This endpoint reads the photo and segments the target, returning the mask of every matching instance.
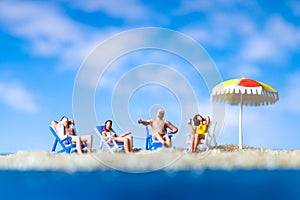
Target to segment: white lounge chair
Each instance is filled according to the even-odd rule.
[[[112,139],[113,140],[105,140],[102,134],[102,133],[104,126],[96,126],[94,129],[97,134],[99,137],[100,138],[99,149],[103,150],[107,150],[111,152],[116,152],[120,151],[124,149],[124,143],[122,142],[117,142]]]

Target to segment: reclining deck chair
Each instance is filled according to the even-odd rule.
[[[102,134],[102,133],[104,126],[96,126],[94,129],[97,134],[98,135],[100,139],[99,148],[103,150],[109,150],[111,152],[116,152],[120,151],[124,149],[124,143],[122,142],[117,142],[113,140],[105,140]]]
[[[161,142],[159,141],[157,141],[153,140],[152,136],[149,132],[149,128],[146,124],[145,129],[146,127],[146,150],[155,150],[159,148],[162,148],[163,146]],[[172,139],[172,136],[174,135],[169,135],[170,139]],[[167,132],[165,129],[165,133]]]
[[[51,152],[61,153],[65,152],[65,153],[69,154],[73,152],[77,152],[76,148],[76,144],[71,141],[71,137],[67,136],[63,139],[60,138],[57,133],[54,127],[52,126],[50,126],[50,130],[53,135],[55,138],[55,139]],[[58,142],[61,145],[62,149],[57,151],[56,149],[57,145]]]

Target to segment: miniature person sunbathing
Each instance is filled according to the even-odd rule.
[[[160,141],[163,145],[165,147],[171,147],[172,145],[171,140],[168,134],[174,134],[178,132],[178,128],[174,126],[171,122],[167,121],[164,121],[164,115],[165,113],[163,109],[159,109],[157,113],[157,118],[146,121],[144,121],[140,119],[138,121],[139,124],[147,125],[151,125],[150,126],[152,130],[152,136],[153,140],[158,141]],[[170,131],[166,133],[165,131],[167,128],[171,129]]]
[[[77,152],[81,154],[82,152],[82,145],[83,143],[87,143],[88,147],[87,151],[90,152],[91,152],[92,148],[92,135],[87,135],[77,136],[75,132],[75,125],[74,120],[70,119],[70,120],[65,116],[63,116],[59,122],[58,122],[54,120],[52,121],[52,125],[56,130],[60,138],[63,138],[67,136],[71,137],[72,142],[73,142],[76,144],[76,148]]]
[[[205,138],[205,134],[210,124],[210,117],[208,116],[203,117],[199,114],[197,114],[193,117],[194,127],[192,125],[192,119],[189,120],[188,124],[191,130],[192,135],[190,149],[192,153],[195,153],[200,142],[200,140],[201,140]]]
[[[104,125],[103,132],[102,130],[102,135],[104,139],[112,144],[113,144],[113,141],[118,142],[122,142],[124,143],[124,147],[125,153],[127,153],[132,152],[133,140],[131,135],[130,137],[131,132],[127,132],[121,135],[118,135],[112,128],[112,122],[111,120],[107,120]]]

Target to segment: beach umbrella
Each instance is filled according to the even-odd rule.
[[[211,96],[211,100],[216,101],[227,103],[231,105],[240,105],[239,116],[239,148],[242,149],[242,122],[243,106],[246,105],[254,106],[267,105],[275,103],[279,99],[278,92],[272,87],[264,83],[256,81],[251,79],[245,78],[239,78],[237,79],[233,79],[222,82],[217,85],[213,88]]]

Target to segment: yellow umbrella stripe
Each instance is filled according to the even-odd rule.
[[[229,86],[231,86],[237,84],[237,82],[241,80],[242,79],[238,78],[236,79],[232,79],[225,81],[219,84],[224,87]],[[262,82],[257,81],[263,88],[270,91],[271,92],[277,92],[277,90],[276,90],[272,87],[267,84],[266,84]]]
[[[262,82],[259,82],[263,87],[264,88],[272,92],[277,92],[277,90],[276,90],[272,87]]]
[[[235,84],[241,79],[232,79],[225,81],[220,84],[220,85],[225,86],[230,86]]]

